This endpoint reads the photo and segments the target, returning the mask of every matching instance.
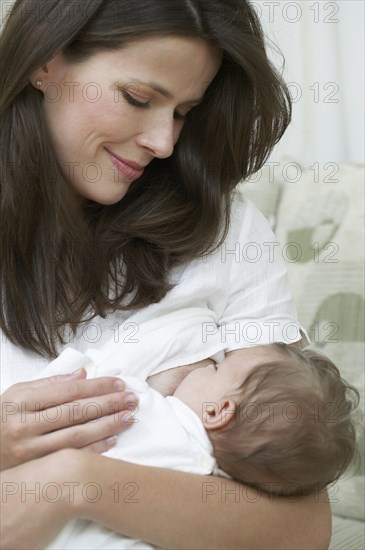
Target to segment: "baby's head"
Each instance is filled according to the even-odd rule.
[[[359,396],[357,390],[342,379],[338,370],[328,358],[310,350],[300,351],[284,344],[273,344],[245,349],[245,363],[237,362],[237,358],[226,358],[217,368],[213,365],[196,370],[186,377],[174,394],[194,410],[202,420],[214,449],[214,455],[220,467],[237,480],[275,494],[307,494],[325,487],[342,475],[353,460],[356,450],[356,435],[351,413],[358,404]]]

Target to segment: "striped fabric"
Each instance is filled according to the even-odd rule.
[[[332,538],[329,550],[365,550],[365,524],[364,522],[333,515],[333,523]]]

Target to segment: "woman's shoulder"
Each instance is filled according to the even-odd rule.
[[[237,242],[250,242],[250,240],[259,241],[276,239],[268,221],[262,213],[257,207],[246,195],[244,189],[240,186],[232,192],[231,212],[230,227],[225,242],[233,239]]]
[[[49,360],[35,353],[25,350],[20,347],[13,344],[0,329],[0,355],[1,359],[0,380],[0,393],[5,392],[11,385],[28,380],[39,375],[48,364]]]

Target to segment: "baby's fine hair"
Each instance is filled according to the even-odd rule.
[[[353,462],[356,455],[356,432],[353,412],[359,402],[359,392],[342,378],[338,369],[327,357],[311,350],[300,351],[284,344],[272,344],[273,352],[279,352],[281,358],[259,365],[250,372],[233,398],[238,406],[234,420],[223,429],[209,432],[209,436],[214,448],[214,454],[220,467],[235,479],[267,492],[281,495],[298,494],[304,495],[321,490],[338,479]]]

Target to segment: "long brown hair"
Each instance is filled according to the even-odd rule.
[[[173,286],[168,278],[171,268],[208,253],[221,244],[228,230],[232,191],[239,182],[254,173],[262,166],[289,123],[291,115],[290,95],[281,77],[268,60],[262,30],[256,13],[246,0],[139,0],[137,9],[135,0],[60,0],[53,2],[34,0],[17,0],[7,20],[0,39],[0,72],[2,76],[0,107],[1,253],[1,329],[14,344],[49,357],[56,357],[59,344],[64,342],[64,327],[68,324],[75,330],[80,321],[118,309],[136,309],[160,301]],[[140,178],[131,185],[123,200],[111,207],[90,202],[82,208],[75,198],[57,163],[43,113],[43,95],[33,88],[29,81],[31,75],[61,50],[69,61],[82,61],[101,49],[118,48],[139,37],[169,34],[197,37],[207,40],[223,52],[222,66],[205,93],[203,102],[192,111],[170,158],[153,160]]]

